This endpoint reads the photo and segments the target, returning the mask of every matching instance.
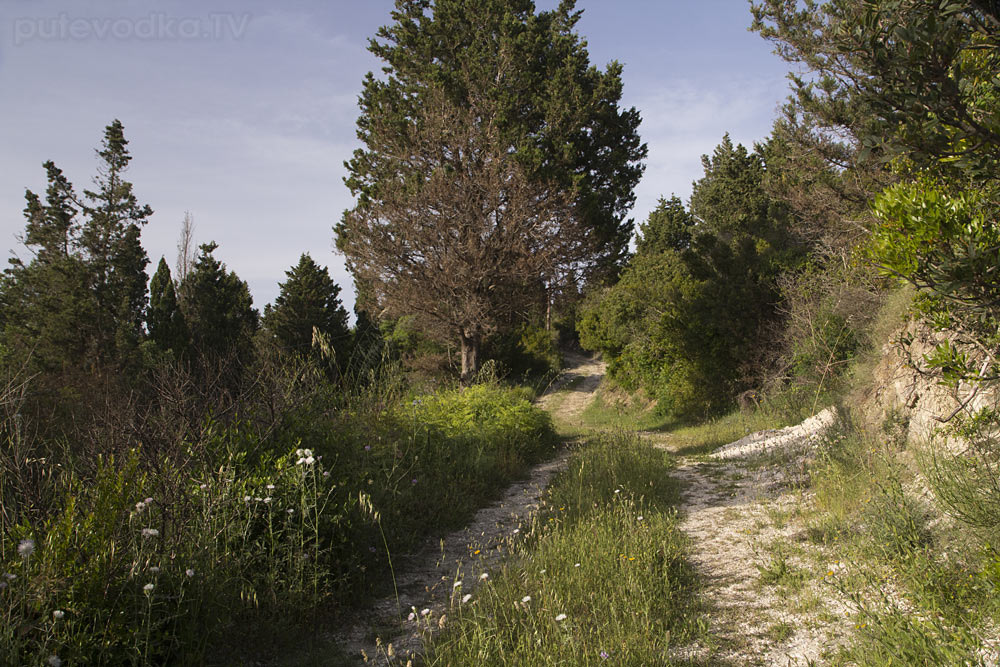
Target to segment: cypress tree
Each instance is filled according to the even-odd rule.
[[[176,291],[169,267],[165,259],[161,257],[157,270],[151,279],[149,305],[147,316],[147,325],[150,339],[163,351],[171,351],[178,357],[185,352],[189,344],[189,332],[177,299]]]
[[[339,299],[340,287],[333,282],[326,267],[320,267],[308,254],[303,253],[297,265],[286,272],[287,280],[280,284],[280,292],[273,307],[268,310],[264,324],[284,349],[302,354],[308,353],[312,346],[314,329],[326,337],[332,348],[336,363],[342,366],[346,358],[350,341],[347,313]]]

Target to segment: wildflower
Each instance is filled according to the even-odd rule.
[[[521,531],[520,530],[519,528],[515,528],[512,534],[517,534]]]
[[[26,539],[19,542],[17,549],[18,553],[22,559],[27,559],[32,555],[35,549],[35,542],[30,539]]]
[[[489,577],[488,573],[485,573],[485,572],[481,574],[479,578],[482,581],[484,581],[488,579]]]
[[[8,581],[12,581],[16,579],[18,575],[11,573],[6,573],[4,576]]]
[[[249,503],[251,500],[252,499],[251,496],[247,495],[243,497],[244,502],[245,502]]]
[[[371,449],[371,445],[365,445],[364,447],[364,451],[370,451]]]
[[[328,478],[330,476],[330,472],[328,471],[324,471],[322,475],[324,478]]]
[[[564,613],[559,613],[555,618],[556,622],[561,622],[567,618],[567,615]]]
[[[473,555],[479,555],[481,552],[481,550],[477,549],[473,552]]]
[[[47,660],[47,664],[51,667],[61,667],[62,663],[61,659],[55,654],[49,656]]]
[[[195,576],[195,570],[191,568],[187,568],[185,572],[186,576],[190,578]]]
[[[290,515],[293,514],[295,510],[293,508],[289,508],[285,511]]]
[[[307,456],[304,460],[305,465],[313,465],[315,462],[315,458],[311,456]]]
[[[471,600],[472,596],[471,594],[467,594],[462,597],[462,598],[461,602],[464,604]]]
[[[577,562],[579,563],[575,563],[574,567],[577,568],[581,567],[581,563]]]
[[[269,496],[262,499],[262,502],[266,504],[270,504],[272,502],[272,498]]]
[[[207,488],[208,485],[205,483],[203,483],[199,485],[199,488],[202,490],[208,489]]]
[[[453,589],[456,588],[458,588],[462,586],[462,581],[460,580],[456,580],[453,584]]]
[[[275,485],[273,484],[268,484],[266,487],[267,490],[273,490],[275,489]]]
[[[425,617],[425,616],[429,615],[431,610],[429,608],[425,608],[421,610],[420,614]]]
[[[142,528],[141,534],[143,538],[151,538],[158,537],[159,533],[158,529],[152,528]]]
[[[143,589],[147,594],[152,592],[156,586],[152,583],[148,583],[143,586]]]
[[[65,612],[57,609],[52,612],[53,618],[56,620],[60,620],[64,618],[65,614]]]
[[[143,502],[147,505],[149,505],[153,503],[153,498],[151,497],[146,497]]]
[[[614,492],[615,494],[619,494],[621,491],[621,489],[615,489]]]
[[[159,574],[161,570],[162,569],[158,566],[150,566],[149,571],[153,574]]]
[[[411,612],[407,617],[409,621],[413,621],[416,617],[415,613],[413,612]]]
[[[135,504],[135,511],[138,512],[142,512],[146,508],[146,504],[144,502],[140,501]]]
[[[525,595],[521,600],[522,603],[526,604],[530,602],[531,601],[531,597],[529,595]]]
[[[540,569],[540,574],[544,575],[545,574],[547,570],[546,569],[542,569],[541,571]]]
[[[411,484],[416,485],[418,481],[417,478],[413,478],[412,480],[411,478]]]
[[[605,651],[600,651],[599,656],[600,658],[605,660],[609,658],[609,654]]]
[[[641,522],[641,520],[642,522],[644,517],[641,515],[640,514],[637,518],[637,520]]]

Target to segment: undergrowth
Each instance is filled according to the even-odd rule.
[[[199,443],[185,443],[191,454],[183,466],[176,457],[150,461],[137,441],[127,457],[103,457],[92,476],[77,471],[71,463],[52,471],[53,499],[42,521],[15,516],[5,518],[0,549],[0,659],[3,664],[231,664],[245,653],[262,660],[282,647],[281,635],[312,609],[327,620],[391,585],[391,556],[429,535],[463,523],[471,513],[556,444],[549,416],[529,404],[523,391],[482,385],[382,403],[358,399],[332,409],[321,400],[298,406],[264,439],[247,422],[208,423]]]

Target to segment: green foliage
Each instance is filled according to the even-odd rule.
[[[340,289],[332,280],[326,267],[319,267],[308,254],[304,252],[296,266],[286,272],[287,280],[279,285],[280,291],[273,306],[265,310],[264,325],[284,349],[301,354],[309,353],[313,349],[316,334],[320,334],[329,346],[333,363],[341,367],[346,366],[351,339],[347,313],[339,299]]]
[[[149,307],[146,318],[149,337],[162,351],[171,351],[177,357],[183,356],[190,344],[190,334],[178,301],[174,283],[166,260],[162,257],[150,282],[150,290]]]
[[[537,179],[557,182],[559,187],[576,192],[578,213],[596,233],[600,262],[612,268],[625,260],[633,225],[626,217],[634,201],[633,189],[641,175],[646,149],[636,133],[640,120],[637,110],[618,108],[622,92],[621,65],[614,61],[603,72],[590,65],[585,43],[573,30],[580,16],[572,2],[563,2],[554,10],[535,13],[534,3],[528,0],[513,3],[496,0],[404,0],[393,13],[393,24],[382,27],[368,49],[386,63],[388,78],[366,76],[360,100],[359,136],[370,148],[357,150],[347,165],[350,173],[346,182],[362,203],[378,199],[380,186],[399,169],[392,157],[374,150],[371,139],[380,132],[399,128],[418,116],[432,86],[441,86],[451,101],[467,107],[471,90],[483,84],[502,132],[501,143],[514,151],[517,160]]]
[[[9,522],[5,511],[0,547],[0,572],[9,574],[0,593],[0,654],[25,663],[42,663],[52,654],[69,663],[129,664],[200,663],[232,660],[247,637],[259,646],[263,635],[280,645],[281,617],[300,617],[305,610],[326,608],[341,612],[373,592],[383,592],[389,575],[389,557],[464,521],[530,463],[553,448],[556,438],[547,415],[528,403],[526,392],[487,386],[423,396],[404,402],[379,383],[344,399],[316,372],[306,392],[269,429],[250,418],[226,421],[207,419],[199,433],[165,458],[134,448],[126,457],[101,459],[93,470],[72,459],[65,461],[48,506]],[[16,488],[6,482],[21,472],[3,456],[4,502]],[[24,558],[17,546],[32,539],[34,553]]]
[[[36,256],[29,264],[13,258],[4,278],[2,293],[3,306],[4,348],[22,362],[31,357],[34,366],[47,371],[58,370],[70,365],[103,368],[128,366],[143,335],[147,293],[145,268],[149,261],[140,243],[140,231],[153,211],[147,206],[139,204],[125,175],[131,158],[120,121],[115,121],[104,130],[94,191],[85,190],[81,198],[61,170],[50,161],[45,163],[48,183],[45,202],[32,191],[26,191],[24,243]]]
[[[629,390],[641,388],[658,401],[661,412],[683,418],[702,416],[728,408],[738,394],[758,383],[769,352],[765,329],[779,320],[777,277],[795,266],[802,254],[787,228],[787,212],[763,190],[764,163],[760,154],[732,144],[726,136],[711,158],[704,157],[705,177],[696,183],[690,213],[677,208],[678,201],[666,202],[651,215],[643,230],[645,241],[617,284],[589,297],[577,322],[583,347],[605,353],[611,378]]]
[[[222,359],[234,354],[242,356],[248,353],[252,337],[258,326],[258,315],[252,306],[252,299],[247,284],[216,258],[213,253],[218,246],[212,242],[201,246],[193,268],[180,286],[182,310],[192,337],[192,343],[197,355],[209,359]]]

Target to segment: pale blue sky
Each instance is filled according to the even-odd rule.
[[[217,256],[249,283],[258,308],[273,300],[286,271],[304,250],[331,269],[349,309],[354,301],[350,279],[332,246],[332,227],[352,201],[342,182],[345,160],[357,145],[354,125],[362,76],[381,65],[366,50],[367,39],[390,18],[392,0],[155,0],[2,0],[0,10],[0,252],[11,249],[26,258],[15,237],[23,230],[23,190],[44,191],[43,161],[53,159],[81,191],[95,172],[94,151],[105,127],[114,117],[122,120],[134,159],[129,175],[139,199],[156,210],[142,237],[154,267],[162,254],[174,267],[177,235],[186,209],[194,215],[196,242],[218,241]],[[584,13],[577,30],[588,42],[592,63],[602,66],[614,58],[624,63],[624,106],[637,106],[644,120],[639,132],[650,150],[633,217],[641,223],[661,195],[689,197],[692,181],[701,175],[700,155],[711,152],[726,131],[746,145],[766,137],[787,90],[786,67],[758,35],[747,32],[749,9],[746,0],[577,0]],[[557,0],[540,0],[539,8],[552,8]]]

